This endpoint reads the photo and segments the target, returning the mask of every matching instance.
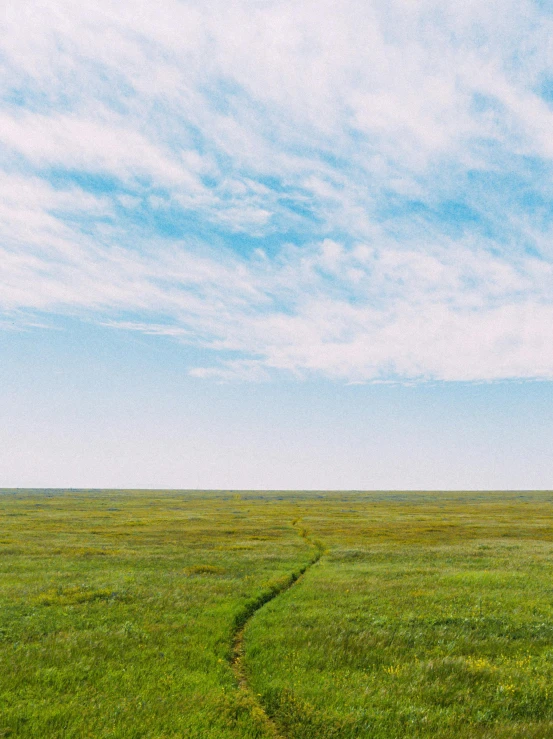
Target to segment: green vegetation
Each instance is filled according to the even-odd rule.
[[[0,500],[0,737],[231,738],[283,737],[287,739],[445,737],[553,738],[553,493],[229,493],[89,491],[3,491]]]

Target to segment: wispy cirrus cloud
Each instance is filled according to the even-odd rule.
[[[439,2],[303,3],[254,1],[210,4],[169,0],[155,7],[139,0],[129,1],[9,3],[2,22],[0,137],[0,305],[8,322],[66,313],[207,348],[213,353],[213,366],[191,368],[191,373],[206,377],[260,379],[285,371],[302,378],[316,373],[351,382],[393,379],[482,380],[553,377],[553,275],[552,230],[553,18],[536,2],[469,3]]]

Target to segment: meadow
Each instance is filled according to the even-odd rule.
[[[202,738],[285,739],[444,737],[553,737],[553,494],[545,492],[492,493],[366,493],[0,490],[0,737]]]

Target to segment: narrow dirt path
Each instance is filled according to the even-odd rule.
[[[249,605],[237,621],[232,644],[231,664],[239,689],[246,693],[258,719],[265,729],[268,737],[275,739],[284,739],[274,722],[267,713],[250,686],[244,663],[244,635],[246,627],[255,613],[267,603],[288,590],[301,579],[307,570],[319,561],[323,553],[323,547],[320,542],[312,540],[305,528],[300,528],[300,522],[298,518],[291,523],[306,543],[315,550],[315,554],[307,564],[267,591]]]

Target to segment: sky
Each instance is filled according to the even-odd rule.
[[[94,0],[5,0],[0,15],[0,419],[0,487],[121,487],[325,489],[524,489],[553,487],[553,185],[553,7],[540,0],[341,0],[212,0]]]

